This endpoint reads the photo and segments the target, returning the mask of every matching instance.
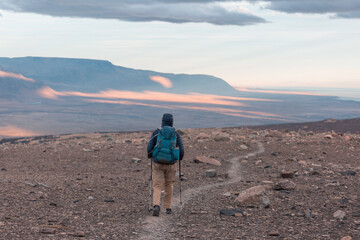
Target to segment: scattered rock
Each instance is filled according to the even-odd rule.
[[[205,176],[208,177],[212,178],[216,176],[217,173],[215,169],[210,169],[205,171]]]
[[[132,158],[131,161],[133,163],[140,163],[141,161],[141,159],[137,158]]]
[[[194,160],[195,163],[206,163],[211,165],[220,166],[221,166],[221,162],[213,158],[211,158],[204,156],[197,156]]]
[[[340,172],[341,175],[346,176],[355,176],[356,174],[356,172],[355,171],[347,170],[348,171]]]
[[[41,233],[46,234],[55,234],[57,230],[55,229],[57,228],[42,228],[41,231]]]
[[[244,212],[240,210],[236,209],[224,209],[220,210],[220,215],[231,216],[245,216]]]
[[[247,150],[249,148],[245,145],[240,145],[240,148],[243,150]]]
[[[279,236],[280,235],[279,231],[278,231],[274,230],[276,231],[271,231],[269,234],[269,236]]]
[[[307,218],[311,218],[311,211],[308,209],[304,211],[304,217]]]
[[[344,137],[345,142],[346,141],[350,141],[351,139],[351,137],[347,135]]]
[[[296,184],[292,181],[288,180],[285,180],[281,181],[275,184],[273,188],[275,190],[294,190],[296,188]]]
[[[201,139],[207,140],[205,139],[210,139],[210,135],[209,135],[205,133],[202,133],[198,134],[199,135],[195,138],[198,140],[203,140]]]
[[[88,200],[94,200],[94,197],[90,196],[88,196]]]
[[[267,188],[264,186],[259,185],[261,186],[255,186],[241,192],[237,198],[234,200],[240,204],[238,205],[249,207],[258,207],[260,206],[267,207],[270,205],[270,201],[268,197],[267,197],[265,193]]]
[[[68,233],[69,236],[78,237],[85,237],[86,236],[85,232],[79,231],[76,232]]]
[[[231,197],[231,193],[229,192],[227,192],[222,195],[226,197]]]
[[[226,133],[218,133],[214,138],[215,141],[230,141],[230,135]]]
[[[333,215],[334,218],[341,220],[343,220],[343,219],[346,215],[346,213],[345,212],[341,210],[337,210]]]
[[[352,240],[352,237],[350,236],[344,236],[346,237],[342,237],[341,240]]]
[[[283,171],[280,173],[280,177],[285,178],[293,178],[294,176],[294,172],[292,171]]]
[[[334,137],[333,136],[328,134],[329,135],[325,135],[324,138],[327,139],[333,139]]]

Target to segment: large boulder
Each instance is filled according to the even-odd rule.
[[[248,207],[267,207],[270,205],[270,201],[266,194],[267,186],[263,186],[259,185],[260,186],[255,186],[241,192],[239,195],[235,200],[236,201],[238,205]]]
[[[215,136],[214,137],[215,142],[216,141],[230,141],[231,139],[230,140],[230,135],[226,133],[221,132],[215,135],[214,133]]]

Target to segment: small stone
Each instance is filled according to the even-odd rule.
[[[350,236],[344,236],[346,237],[342,237],[341,240],[352,240],[352,237]]]
[[[277,190],[294,190],[296,188],[296,184],[292,181],[288,180],[284,180],[282,181],[281,181],[275,184],[274,188],[272,189]]]
[[[210,139],[210,136],[208,134],[204,133],[200,133],[196,138],[198,140],[205,139],[203,140]]]
[[[132,158],[131,161],[133,163],[140,163],[141,161],[141,159],[137,158]]]
[[[243,150],[247,150],[249,148],[245,145],[240,145],[240,148]]]
[[[345,212],[341,210],[337,210],[333,215],[334,218],[341,220],[346,216],[346,213]]]
[[[229,192],[227,192],[223,194],[223,196],[228,197],[232,196],[231,195],[231,193]]]
[[[206,163],[211,165],[220,166],[221,166],[221,162],[213,158],[211,158],[204,156],[197,156],[194,160],[195,163]]]
[[[90,196],[88,196],[88,200],[94,200],[94,197]]]
[[[132,140],[131,139],[127,139],[123,142],[125,143],[129,143],[127,144],[132,143]]]
[[[258,165],[262,163],[262,160],[257,160],[255,163],[255,165]]]
[[[116,201],[113,199],[105,199],[104,201],[108,203],[112,203]]]
[[[331,135],[325,135],[324,138],[327,139],[332,139],[335,138]]]
[[[54,228],[42,228],[41,231],[41,233],[46,234],[55,234],[56,233],[56,229]]]
[[[277,231],[271,231],[269,234],[269,236],[278,236],[281,234]]]
[[[355,171],[347,170],[349,171],[341,172],[340,173],[341,175],[346,176],[355,176],[356,174],[356,172]]]
[[[294,176],[294,172],[290,171],[282,171],[280,174],[281,177],[284,178],[293,178]]]
[[[55,206],[56,208],[57,204],[53,202],[52,202],[51,201],[50,206]]]
[[[76,231],[78,232],[68,233],[69,236],[78,237],[85,237],[86,236],[85,232],[80,231]]]
[[[1,168],[1,171],[7,171],[7,169],[5,168]]]
[[[216,176],[217,173],[215,169],[210,169],[205,171],[205,176],[208,177],[212,178]]]
[[[86,152],[92,152],[94,150],[90,149],[85,149],[84,147],[83,151]]]
[[[231,216],[245,216],[244,212],[240,210],[236,209],[221,209],[220,211],[220,215]]]
[[[262,181],[263,184],[267,184],[270,185],[275,183],[272,181]]]
[[[346,141],[350,141],[351,139],[351,137],[347,135],[347,136],[344,137],[345,142]]]
[[[302,160],[300,161],[298,161],[298,163],[304,166],[307,165],[307,162]]]

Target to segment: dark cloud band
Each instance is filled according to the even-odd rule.
[[[265,1],[270,3],[267,8],[278,11],[289,13],[316,13],[320,14],[331,13],[336,14],[336,16],[346,18],[360,18],[360,0],[260,0]]]
[[[201,22],[205,22],[218,25],[248,25],[265,22],[264,19],[246,12],[229,10],[214,1],[188,0],[177,1],[171,0],[167,1],[163,0],[154,1],[148,0],[126,0],[122,1],[116,0],[104,0],[100,1],[96,0],[39,0],[35,1],[23,0],[1,0],[0,5],[0,9],[9,10],[19,12],[29,12],[54,16],[67,17],[82,17],[91,18],[114,19],[129,21],[162,21],[174,23]]]

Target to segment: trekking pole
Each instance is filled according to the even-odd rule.
[[[180,205],[182,205],[182,196],[181,192],[182,194],[181,189],[181,183],[182,179],[181,170],[181,160],[179,160],[179,178],[180,182],[179,180],[180,184],[180,188],[179,186],[180,194]]]
[[[152,194],[152,159],[151,162],[151,166],[150,170],[151,169],[149,181],[149,199],[150,197],[149,202],[149,211],[152,211],[152,206],[153,208],[152,203],[152,197],[153,199]]]

